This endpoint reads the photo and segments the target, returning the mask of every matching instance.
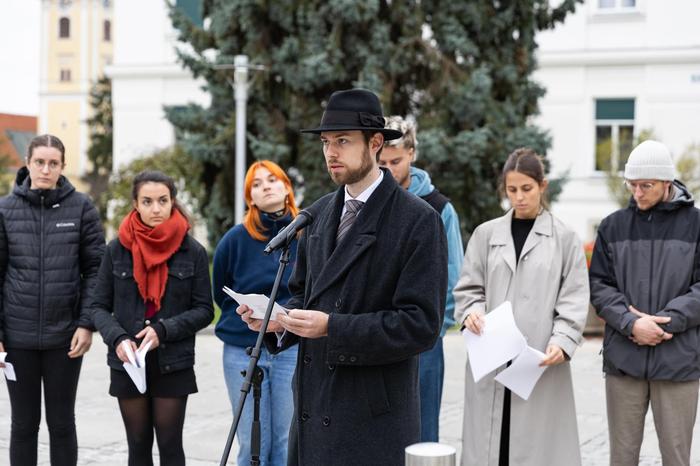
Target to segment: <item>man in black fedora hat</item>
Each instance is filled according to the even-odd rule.
[[[319,134],[328,171],[340,189],[323,197],[311,206],[316,220],[304,230],[298,246],[296,263],[289,287],[293,297],[286,306],[290,311],[267,329],[284,335],[279,340],[270,334],[265,341],[269,349],[277,352],[299,341],[299,354],[294,382],[295,412],[289,439],[289,465],[403,465],[405,447],[420,440],[420,420],[418,380],[418,354],[431,348],[438,337],[442,323],[447,283],[447,247],[441,218],[434,209],[399,186],[387,170],[378,168],[378,159],[385,140],[402,137],[400,131],[385,128],[381,105],[376,95],[366,89],[337,91],[330,97],[319,127],[302,132]],[[253,330],[260,329],[260,321],[252,318],[250,308],[241,305],[237,311]]]

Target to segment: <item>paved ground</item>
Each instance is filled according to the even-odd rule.
[[[76,412],[80,450],[79,465],[121,466],[127,463],[125,436],[115,399],[107,396],[108,372],[105,360],[105,347],[97,337],[92,350],[85,358],[78,394]],[[190,397],[185,428],[185,449],[190,466],[210,465],[219,463],[232,417],[221,371],[221,343],[212,334],[205,334],[198,336],[196,369],[200,392]],[[605,419],[605,408],[599,339],[588,339],[573,359],[573,368],[582,456],[584,465],[599,466],[607,465],[607,425]],[[444,341],[447,364],[441,423],[441,442],[453,445],[460,451],[464,370],[465,360],[463,344],[459,335],[451,332]],[[8,464],[10,410],[6,389],[0,389],[0,464]],[[645,439],[642,449],[642,465],[661,465],[650,413],[647,419]],[[39,451],[40,465],[48,465],[48,437],[45,425],[41,426]],[[693,450],[693,465],[700,465],[700,428],[695,428],[696,441]],[[228,464],[235,464],[235,450]]]

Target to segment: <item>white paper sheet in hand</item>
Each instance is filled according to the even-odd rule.
[[[510,302],[506,301],[495,309],[484,316],[484,327],[481,335],[476,335],[466,328],[463,332],[473,377],[475,382],[479,382],[482,377],[514,358],[528,346],[525,339],[515,323]]]
[[[125,340],[120,344],[124,346],[129,362],[123,363],[123,366],[135,385],[139,392],[143,395],[146,391],[147,386],[146,375],[146,355],[151,345],[150,341],[142,348],[138,349],[135,353],[132,350],[128,340]]]
[[[533,348],[528,346],[513,362],[512,364],[496,376],[495,380],[501,383],[524,400],[528,399],[537,382],[543,373],[547,368],[547,366],[540,367],[539,365],[545,357],[545,354]]]
[[[253,310],[253,318],[262,320],[264,318],[269,300],[267,296],[260,294],[241,294],[234,291],[227,287],[223,287],[223,291],[241,305],[246,305]],[[276,317],[279,313],[286,314],[286,310],[277,303],[274,302],[271,316],[271,320],[276,320]]]
[[[0,362],[5,364],[5,367],[3,369],[6,379],[12,381],[16,381],[16,376],[13,365],[12,364],[8,362],[6,364],[5,359],[8,353],[4,352],[0,352]]]

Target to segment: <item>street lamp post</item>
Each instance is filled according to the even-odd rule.
[[[233,90],[235,103],[236,128],[234,160],[234,180],[235,184],[234,197],[234,216],[235,224],[241,223],[243,218],[245,206],[244,197],[244,176],[246,168],[246,117],[249,81],[249,70],[265,70],[263,65],[251,65],[247,55],[235,55],[233,64],[217,64],[212,67],[218,70],[234,70],[234,80],[227,79]]]
[[[244,179],[246,155],[246,109],[248,94],[248,55],[236,55],[234,58],[234,80],[233,84],[236,116],[235,155],[235,224],[241,224],[244,213]]]

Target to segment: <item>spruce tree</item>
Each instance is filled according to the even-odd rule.
[[[233,152],[235,120],[232,93],[225,72],[214,69],[215,64],[232,63],[234,55],[247,54],[252,64],[265,65],[265,71],[254,73],[248,100],[247,150],[249,160],[269,158],[286,167],[297,166],[305,177],[306,199],[312,200],[334,188],[327,176],[318,138],[299,134],[299,129],[318,125],[324,102],[333,91],[362,86],[379,94],[386,114],[412,115],[419,122],[419,165],[427,169],[440,190],[450,197],[460,216],[464,233],[501,212],[497,188],[499,171],[508,154],[517,147],[529,145],[544,155],[551,142],[545,132],[529,123],[545,90],[533,81],[537,31],[552,28],[574,9],[578,0],[564,0],[552,9],[549,0],[283,0],[265,3],[246,0],[202,0],[203,27],[199,27],[174,6],[170,14],[181,41],[189,44],[178,51],[179,59],[195,76],[204,78],[212,98],[210,107],[193,106],[168,110],[168,118],[176,126],[183,149],[204,164],[203,181],[208,190],[204,214],[209,222],[212,242],[217,240],[233,223]]]
[[[87,151],[87,157],[90,163],[87,173],[83,177],[83,181],[89,184],[89,193],[96,205],[103,223],[107,222],[107,204],[109,200],[107,190],[112,169],[113,139],[113,118],[111,94],[111,80],[102,76],[93,86],[90,92],[90,106],[93,114],[87,121],[89,132],[90,144]]]

